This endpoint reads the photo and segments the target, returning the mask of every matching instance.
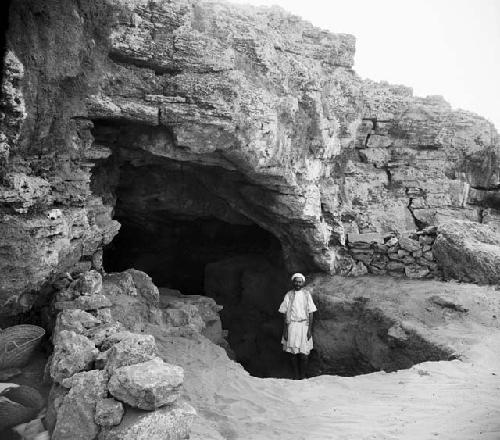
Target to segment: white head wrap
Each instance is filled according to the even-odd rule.
[[[296,278],[300,278],[301,279],[305,282],[305,276],[301,273],[294,273],[291,277],[291,281],[292,281]]]

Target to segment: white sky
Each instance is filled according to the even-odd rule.
[[[488,118],[500,131],[500,0],[230,0],[231,2],[270,6],[276,4],[322,28],[333,32],[354,34],[356,38],[355,70],[362,77],[410,86],[416,96],[441,95],[455,107],[469,110]]]

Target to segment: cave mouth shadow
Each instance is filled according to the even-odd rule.
[[[284,295],[291,287],[283,247],[289,246],[294,236],[280,236],[283,243],[268,229],[282,233],[277,222],[287,220],[273,217],[268,210],[274,200],[268,189],[259,187],[240,172],[215,165],[177,161],[153,154],[145,149],[144,143],[176,147],[172,133],[164,127],[151,128],[114,121],[95,121],[93,132],[96,144],[108,147],[113,153],[94,167],[92,173],[92,192],[115,209],[114,218],[121,223],[120,232],[104,250],[104,267],[108,272],[122,271],[133,267],[150,274],[156,286],[178,290],[185,295],[202,295],[212,298],[224,308],[219,313],[223,328],[227,330],[228,353],[252,375],[258,377],[292,378],[288,355],[282,351],[281,342],[283,318],[278,309]],[[315,347],[310,358],[309,375],[332,374],[350,376],[382,370],[405,368],[417,362],[431,359],[410,354],[419,344],[405,344],[386,337],[393,324],[382,319],[372,323],[366,315],[344,313],[344,319],[332,324],[322,312],[318,312],[314,331]],[[250,202],[243,196],[247,193],[258,194],[258,203]]]
[[[283,260],[279,241],[271,234],[255,224],[241,225],[230,224],[212,217],[191,219],[181,219],[166,215],[158,222],[151,218],[151,224],[139,223],[126,214],[126,209],[118,204],[116,209],[122,215],[115,217],[122,225],[119,235],[104,250],[104,266],[108,272],[119,272],[133,267],[149,274],[161,291],[178,290],[184,295],[201,295],[210,297],[223,307],[219,314],[223,328],[227,330],[227,344],[223,345],[231,358],[239,363],[252,375],[258,377],[288,377],[288,367],[279,342],[282,325],[282,317],[277,310],[288,285],[288,275]]]

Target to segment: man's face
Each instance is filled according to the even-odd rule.
[[[299,290],[303,287],[305,283],[302,278],[297,277],[293,279],[292,284],[295,290]]]

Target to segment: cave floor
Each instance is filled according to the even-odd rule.
[[[378,299],[387,306],[388,298],[393,298],[393,308],[418,323],[437,339],[446,339],[459,353],[461,360],[419,363],[409,369],[388,373],[380,372],[353,377],[321,376],[301,381],[281,379],[261,379],[250,376],[240,365],[229,360],[222,349],[201,336],[182,337],[168,335],[158,327],[152,326],[147,330],[155,335],[161,355],[166,361],[182,365],[186,369],[185,396],[197,409],[199,416],[193,427],[190,439],[291,439],[298,440],[357,439],[404,440],[446,439],[455,440],[500,439],[500,329],[494,314],[500,303],[499,295],[493,288],[450,283],[406,281],[378,278],[379,287],[384,287],[383,294],[373,294],[371,300]],[[421,310],[409,310],[437,291],[445,292],[470,308],[466,315],[444,311],[441,319],[423,323]],[[373,280],[344,280],[339,283],[337,294],[356,295],[374,291]],[[414,302],[418,290],[421,298]]]

